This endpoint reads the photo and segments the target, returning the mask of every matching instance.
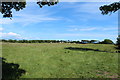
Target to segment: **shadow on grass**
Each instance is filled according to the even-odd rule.
[[[5,58],[1,58],[0,56],[0,60],[2,64],[2,80],[15,80],[21,78],[19,77],[26,73],[26,71],[22,69],[19,68],[19,64],[10,63],[6,62],[6,59]]]
[[[117,49],[116,53],[120,53],[120,48],[115,47],[115,49]]]
[[[116,53],[116,50],[115,52],[105,51],[104,51],[97,49],[85,48],[72,47],[68,47],[63,49],[66,49],[79,51],[94,51],[103,52]]]

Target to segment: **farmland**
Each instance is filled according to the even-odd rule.
[[[21,65],[19,66],[27,72],[25,74],[20,77],[22,78],[88,78],[92,77],[97,78],[114,78],[118,77],[118,53],[116,53],[115,45],[109,44],[81,44],[63,43],[2,43],[2,57],[5,58],[8,63],[13,63]]]

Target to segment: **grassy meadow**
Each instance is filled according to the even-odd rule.
[[[118,53],[116,53],[115,45],[103,44],[78,44],[60,43],[2,43],[2,57],[6,58],[6,61],[9,63],[15,63],[20,65],[20,68],[24,69],[26,72],[25,74],[20,77],[22,78],[93,78],[91,77],[98,78],[114,78],[118,77]]]

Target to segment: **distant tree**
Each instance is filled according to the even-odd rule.
[[[81,40],[81,43],[86,44],[86,43],[90,43],[90,41],[88,40]]]
[[[114,44],[112,40],[108,39],[103,39],[105,40],[100,43],[104,44]]]
[[[3,39],[2,38],[2,42],[9,42],[7,40]]]
[[[7,41],[12,43],[15,42],[11,39],[10,39]]]
[[[117,39],[118,50],[119,48],[120,50],[120,34]]]
[[[99,43],[99,41],[97,40],[91,40],[90,43]]]

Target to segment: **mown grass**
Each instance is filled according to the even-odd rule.
[[[26,74],[21,77],[24,78],[93,78],[114,78],[118,77],[118,53],[116,53],[116,50],[114,45],[100,44],[77,44],[59,43],[39,43],[41,44],[35,43],[3,43],[2,46],[2,56],[7,59],[7,62],[10,62],[19,64],[21,68],[26,70]]]

